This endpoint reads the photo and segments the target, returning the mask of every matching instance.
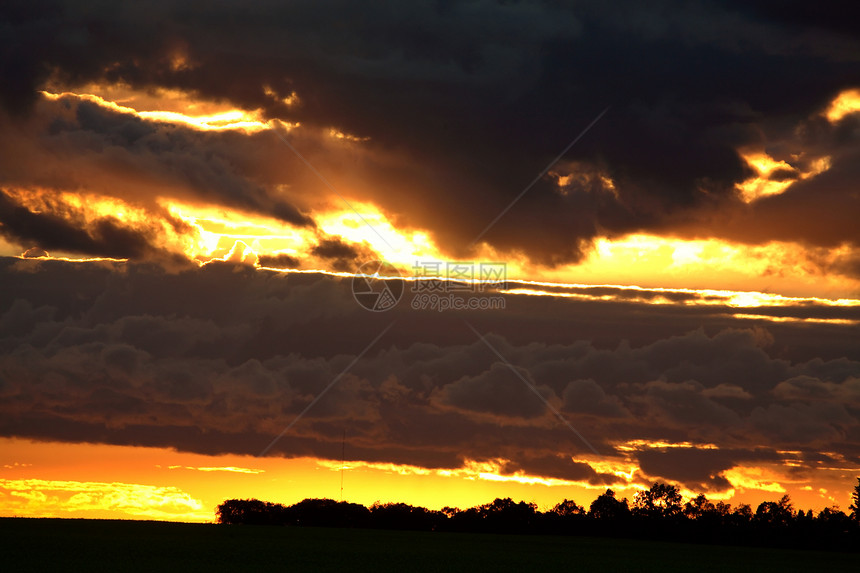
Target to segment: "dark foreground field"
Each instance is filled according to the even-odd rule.
[[[179,570],[184,572],[239,571],[529,571],[584,570],[607,571],[858,571],[858,555],[771,549],[726,547],[582,537],[500,535],[382,531],[378,530],[214,525],[153,522],[0,518],[0,542],[3,571],[148,571]]]

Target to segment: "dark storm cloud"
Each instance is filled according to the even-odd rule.
[[[569,383],[562,393],[564,404],[564,411],[575,413],[590,413],[598,416],[611,417],[620,417],[629,416],[629,412],[622,406],[619,399],[615,396],[608,396],[604,390],[594,380],[588,379],[586,380],[574,380]]]
[[[355,247],[348,244],[336,237],[331,239],[324,239],[311,249],[311,253],[324,258],[339,259],[359,258],[359,254]]]
[[[389,313],[367,313],[354,302],[347,279],[309,273],[284,274],[219,263],[168,273],[156,265],[104,262],[83,264],[31,259],[1,259],[0,266],[0,433],[42,439],[162,446],[203,453],[257,454],[393,321],[397,324],[272,448],[273,455],[339,458],[342,433],[347,427],[353,459],[451,468],[467,460],[507,460],[502,473],[528,472],[610,486],[616,479],[570,459],[589,450],[512,371],[461,323],[464,318],[486,333],[486,340],[609,460],[633,455],[616,447],[634,439],[718,444],[722,454],[636,454],[645,474],[714,490],[727,487],[721,472],[740,463],[770,459],[783,450],[822,451],[848,456],[860,451],[857,382],[860,377],[860,356],[851,340],[854,326],[769,323],[763,328],[684,306],[674,316],[651,304],[507,296],[508,310],[446,314],[412,311],[406,301]],[[807,359],[809,345],[831,357]],[[599,325],[612,325],[613,337],[599,336]]]
[[[253,151],[272,146],[277,140],[271,132],[250,139],[236,133],[204,132],[165,123],[145,121],[129,113],[122,113],[86,100],[64,97],[58,101],[41,101],[26,122],[12,125],[0,138],[0,146],[5,156],[3,180],[7,185],[65,191],[82,191],[121,199],[158,211],[157,199],[164,196],[191,202],[212,203],[272,217],[297,226],[312,226],[312,221],[287,199],[261,173]]]
[[[259,255],[259,263],[261,267],[288,269],[295,269],[301,267],[301,261],[296,257],[291,256],[287,254],[279,254],[275,255]]]
[[[561,191],[550,176],[545,177],[484,238],[503,251],[525,251],[536,261],[555,263],[578,260],[595,236],[643,230],[657,232],[705,220],[717,209],[741,209],[733,186],[753,173],[735,151],[740,147],[778,142],[840,91],[857,83],[860,42],[847,28],[842,4],[811,12],[770,8],[772,3],[599,3],[481,2],[420,2],[402,6],[373,2],[325,2],[216,4],[138,4],[47,2],[37,6],[15,1],[4,4],[2,71],[8,80],[1,91],[7,110],[31,108],[35,91],[50,74],[69,85],[90,80],[124,81],[138,88],[172,87],[299,122],[308,129],[332,127],[369,140],[361,145],[377,154],[393,154],[399,161],[357,167],[330,157],[313,163],[342,182],[367,181],[349,192],[380,204],[404,225],[430,230],[446,251],[459,253],[604,107],[613,108],[571,151],[557,171],[576,164],[579,173],[602,173],[615,181],[614,191],[576,179]],[[799,203],[760,216],[796,220]],[[296,91],[301,104],[289,106],[265,93],[266,85],[282,98]],[[823,216],[843,214],[836,199],[816,206]],[[781,238],[777,223],[766,224]]]
[[[546,411],[545,405],[534,395],[527,385],[512,372],[507,365],[496,363],[490,369],[474,377],[464,377],[444,386],[441,393],[441,402],[467,411],[484,412],[505,416],[528,418],[539,416]],[[531,385],[529,372],[519,372]],[[542,394],[545,400],[549,389],[544,387]]]
[[[786,399],[799,399],[829,401],[834,399],[852,406],[860,405],[860,378],[846,378],[839,383],[825,382],[814,377],[806,376],[800,376],[781,382],[773,391],[776,396]]]
[[[813,177],[803,179],[794,177],[792,183],[783,193],[762,198],[747,206],[742,206],[722,212],[705,212],[706,220],[692,221],[688,232],[695,236],[709,236],[716,233],[729,239],[749,243],[765,243],[772,240],[797,241],[824,251],[846,244],[856,247],[860,242],[860,229],[855,223],[856,213],[860,212],[860,198],[856,192],[857,184],[860,179],[860,114],[847,114],[834,124],[828,121],[822,116],[815,116],[797,124],[795,132],[783,138],[776,137],[765,141],[767,150],[775,159],[784,161],[797,170],[809,172],[814,161],[826,160],[829,166],[825,171]],[[820,263],[823,272],[857,277],[857,251],[853,250],[829,263]],[[810,262],[823,258],[820,253],[810,252]],[[778,182],[781,178],[778,171],[768,178]]]
[[[584,481],[596,485],[605,485],[609,486],[623,481],[619,477],[612,474],[598,473],[586,463],[576,462],[565,456],[555,455],[531,456],[527,454],[518,461],[506,464],[500,469],[503,474],[514,474],[519,471],[528,475],[547,476],[574,481]]]
[[[683,448],[662,448],[637,452],[635,456],[643,473],[647,475],[677,481],[694,491],[707,491],[712,490],[723,491],[730,488],[728,481],[721,473],[741,463],[779,462],[783,459],[781,455],[771,449],[705,449]]]

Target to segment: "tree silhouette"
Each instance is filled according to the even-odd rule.
[[[556,514],[563,517],[578,515],[584,515],[586,512],[584,508],[573,501],[573,500],[566,499],[554,506],[554,507],[551,511]]]
[[[555,533],[579,533],[587,530],[588,515],[584,507],[578,504],[573,500],[569,499],[565,499],[545,513],[539,516],[540,530],[544,532]]]
[[[510,498],[497,498],[492,502],[479,507],[478,514],[485,524],[485,528],[494,531],[520,531],[528,529],[534,522],[537,511],[536,503],[515,502]]]
[[[731,505],[722,501],[718,501],[715,506],[715,511],[719,514],[721,518],[725,518],[727,516],[731,514]]]
[[[219,523],[232,524],[267,525],[283,524],[288,520],[286,507],[282,505],[253,499],[240,500],[235,499],[224,502],[216,508],[216,516]]]
[[[773,526],[786,526],[791,523],[794,517],[793,507],[791,503],[789,495],[785,494],[778,502],[764,502],[759,505],[755,513],[754,519],[758,522]]]
[[[622,500],[616,499],[615,492],[611,489],[607,489],[605,493],[600,495],[594,500],[590,506],[588,515],[593,518],[601,520],[619,520],[630,516],[630,510],[626,498]]]
[[[446,506],[441,509],[441,513],[444,514],[448,519],[452,518],[461,511],[457,508]]]
[[[635,514],[651,518],[672,518],[680,516],[683,510],[682,503],[682,499],[678,487],[663,483],[655,482],[649,490],[641,491],[634,496],[634,506],[633,510]]]
[[[698,496],[685,504],[683,511],[684,515],[690,519],[705,519],[711,516],[719,515],[713,503],[708,500],[704,494],[699,494]]]
[[[851,519],[856,522],[860,522],[860,478],[856,478],[858,479],[858,484],[854,487],[852,495],[852,503],[849,507]]]
[[[403,503],[391,503],[381,504],[377,502],[369,507],[371,515],[373,526],[379,528],[401,530],[431,530],[435,529],[438,521],[445,518],[443,513],[431,511],[425,508],[413,506]]]
[[[540,512],[534,503],[502,498],[463,510],[447,506],[438,511],[401,503],[375,503],[368,508],[359,504],[323,499],[306,499],[291,506],[251,499],[229,499],[216,508],[217,522],[224,524],[384,528],[397,530],[460,531],[503,533],[546,533],[576,535],[602,535],[651,539],[662,538],[684,542],[697,542],[860,551],[860,524],[858,518],[860,502],[860,478],[853,494],[850,516],[835,507],[825,508],[814,517],[812,510],[795,512],[789,496],[759,504],[755,511],[746,503],[733,508],[721,501],[714,504],[702,493],[683,504],[678,486],[656,482],[647,490],[637,492],[632,510],[627,499],[617,499],[614,490],[608,489],[591,503],[588,512],[573,500],[565,499],[546,512]]]
[[[355,527],[367,526],[370,521],[370,511],[362,505],[353,503],[341,502],[329,499],[306,499],[289,508],[295,523],[301,525],[320,526]]]
[[[839,507],[834,506],[825,508],[820,512],[816,518],[816,521],[830,531],[842,531],[848,529],[852,524],[852,519],[838,508]]]
[[[731,513],[731,515],[727,517],[728,522],[735,526],[739,526],[750,523],[753,517],[753,512],[751,506],[748,504],[739,504]]]

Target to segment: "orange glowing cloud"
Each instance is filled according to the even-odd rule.
[[[167,469],[179,469],[206,472],[227,472],[243,474],[254,474],[263,473],[266,471],[262,469],[247,468],[231,466],[219,467],[213,467],[207,466],[201,467],[174,465],[170,465]]]
[[[575,284],[604,284],[759,293],[771,291],[790,297],[853,298],[860,289],[859,280],[825,272],[821,268],[839,268],[838,259],[852,256],[853,247],[845,245],[812,255],[801,245],[782,240],[751,246],[717,238],[683,238],[641,233],[621,237],[596,237],[579,263],[549,269],[532,263],[527,253],[502,254],[483,242],[470,260],[505,261],[508,278]],[[313,255],[312,250],[324,236],[335,238],[397,266],[405,276],[412,274],[416,264],[447,262],[452,258],[435,241],[431,230],[406,228],[402,217],[395,217],[373,202],[349,197],[349,207],[335,196],[320,201],[307,213],[318,229],[297,228],[271,218],[230,207],[217,207],[164,195],[156,203],[187,226],[180,233],[165,220],[157,224],[158,248],[181,254],[193,261],[226,260],[251,264],[280,257],[291,267],[301,266],[306,269],[331,270],[330,263]],[[131,114],[146,121],[166,122],[204,131],[232,130],[250,135],[272,127],[259,110],[238,110],[222,102],[204,101],[187,92],[163,89],[142,92],[121,84],[103,84],[76,86],[74,92],[42,92],[46,98],[76,97],[120,113]],[[829,169],[831,159],[820,156],[805,172],[758,149],[741,152],[743,157],[757,174],[737,187],[746,203],[783,193],[794,181],[811,178]],[[158,214],[115,199],[102,199],[89,195],[75,205],[91,214],[87,218],[109,216],[138,225],[158,219]],[[575,177],[597,178],[601,188],[617,195],[614,181],[603,175],[575,169],[573,175],[554,175],[562,184]],[[280,94],[264,86],[265,96],[295,104],[295,94]],[[364,140],[331,128],[328,136],[353,143]],[[750,306],[769,297],[744,295],[749,301],[738,306]],[[71,205],[77,193],[62,194],[62,200]],[[843,93],[840,110],[852,100]],[[794,177],[781,178],[774,175],[794,172]],[[288,130],[297,125],[283,123]]]
[[[410,465],[387,463],[352,461],[345,464],[329,461],[321,460],[317,462],[320,466],[339,471],[363,468],[396,474],[404,476],[417,475],[432,475],[447,478],[458,478],[468,480],[482,480],[494,482],[508,482],[527,485],[542,485],[548,487],[568,487],[574,485],[585,487],[589,487],[589,483],[534,475],[521,471],[505,474],[504,467],[511,462],[503,458],[482,461],[466,459],[461,468],[442,468],[430,469]]]
[[[239,244],[250,250],[256,255],[288,253],[297,257],[314,241],[312,232],[297,229],[275,219],[212,206],[192,205],[165,198],[158,202],[173,216],[187,223],[194,231],[193,239],[188,243],[185,253],[190,259],[202,262],[227,256],[234,252]]]
[[[716,238],[702,239],[688,239],[645,234],[635,234],[613,239],[601,238],[596,240],[593,248],[582,263],[554,269],[535,267],[522,260],[508,265],[509,277],[570,284],[613,285],[650,288],[691,289],[702,291],[730,291],[739,294],[735,299],[739,306],[750,306],[773,299],[770,294],[740,296],[741,292],[778,294],[787,297],[818,297],[830,299],[854,299],[860,290],[860,281],[821,270],[854,253],[849,245],[817,253],[812,263],[809,249],[796,243],[775,241],[760,245],[746,245]]]
[[[827,156],[818,158],[811,162],[811,168],[807,171],[800,172],[793,166],[782,160],[775,160],[766,153],[761,151],[756,151],[741,154],[745,161],[758,173],[751,178],[737,184],[737,188],[743,201],[750,203],[764,197],[782,194],[796,181],[811,178],[829,169],[831,165],[831,158]],[[772,175],[778,171],[784,174],[783,178],[773,179]]]
[[[846,115],[860,111],[860,89],[850,89],[842,92],[833,100],[823,115],[831,122],[835,123],[839,121]]]
[[[246,111],[213,102],[199,102],[184,92],[173,90],[157,90],[154,94],[142,93],[123,86],[99,85],[92,84],[75,90],[56,93],[42,90],[41,95],[50,100],[58,100],[64,97],[71,97],[90,102],[118,113],[133,115],[146,120],[182,125],[196,130],[207,131],[235,130],[250,134],[270,129],[270,123],[263,118],[260,110]],[[297,125],[275,120],[283,128],[289,130]]]

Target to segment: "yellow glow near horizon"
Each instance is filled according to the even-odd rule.
[[[255,457],[228,454],[213,456],[179,452],[162,448],[38,442],[15,438],[0,438],[0,479],[0,515],[136,518],[152,518],[181,521],[213,521],[216,505],[229,498],[254,498],[291,505],[306,498],[340,499],[341,462],[310,458]],[[557,480],[522,479],[515,474],[510,481],[497,481],[495,464],[471,463],[460,468],[432,469],[395,464],[348,462],[344,472],[344,500],[368,505],[377,502],[402,502],[438,510],[447,505],[464,509],[503,497],[535,502],[542,508],[549,508],[564,499],[574,497],[581,503],[589,503],[599,492]],[[85,505],[80,497],[70,503],[70,497],[79,491],[93,496]],[[138,503],[148,499],[157,514],[148,511]],[[11,495],[11,491],[23,492],[28,498]],[[40,508],[38,504],[43,498],[48,502]]]
[[[9,496],[19,499],[16,509],[32,517],[81,516],[91,514],[116,516],[114,512],[149,519],[172,519],[179,518],[184,521],[211,521],[211,513],[204,508],[202,502],[180,489],[169,486],[157,486],[135,483],[29,479],[9,480],[0,478],[0,492],[7,491]]]
[[[860,111],[860,89],[852,89],[841,92],[831,103],[825,113],[825,117],[832,123],[839,122],[845,115]]]
[[[793,243],[775,241],[760,245],[746,245],[718,239],[685,239],[644,234],[636,234],[614,239],[597,238],[593,249],[582,263],[556,269],[533,268],[525,265],[524,278],[549,285],[553,283],[614,286],[625,288],[684,290],[717,293],[737,293],[732,302],[738,306],[750,306],[754,298],[765,305],[774,296],[829,299],[854,299],[860,297],[860,281],[843,276],[820,273],[810,268],[806,247]],[[855,252],[851,245],[842,245],[821,255],[825,263],[831,264]],[[509,270],[508,278],[521,278]],[[741,296],[745,291],[753,294]]]
[[[501,474],[504,460],[468,461],[458,468],[431,468],[393,463],[347,461],[345,465],[338,461],[310,458],[281,458],[226,454],[210,456],[161,448],[32,441],[18,438],[0,438],[0,515],[158,519],[177,521],[215,521],[215,507],[227,498],[255,498],[289,505],[307,498],[339,499],[342,471],[344,478],[344,500],[368,506],[375,502],[401,502],[437,510],[447,505],[464,509],[504,497],[533,502],[544,510],[567,498],[587,507],[607,486],[518,473]],[[743,464],[722,472],[733,487],[723,493],[707,492],[709,499],[756,504],[771,499],[767,494],[790,493],[796,507],[819,507],[848,503],[858,467],[807,467],[806,478],[796,473],[796,464],[767,463],[755,465]],[[608,486],[625,497],[650,486],[651,479],[643,474],[634,458],[579,456],[571,460],[590,465],[595,471],[619,476],[621,482]],[[626,441],[637,449],[674,446],[663,442]],[[685,499],[700,493],[681,488]]]

